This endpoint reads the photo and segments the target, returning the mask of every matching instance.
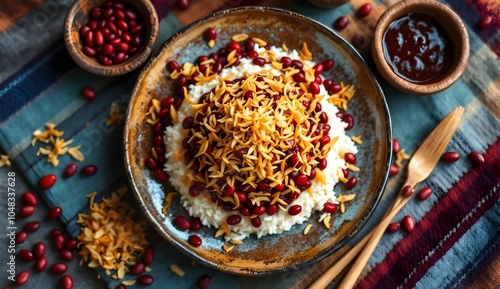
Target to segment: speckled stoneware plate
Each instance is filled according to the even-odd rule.
[[[264,275],[298,268],[317,261],[339,249],[357,233],[376,207],[385,185],[391,159],[391,130],[390,117],[383,93],[375,79],[360,56],[347,41],[326,26],[304,16],[292,12],[271,8],[247,7],[215,13],[186,27],[165,42],[161,49],[143,70],[134,88],[128,111],[124,145],[126,165],[130,182],[140,206],[154,227],[165,239],[194,260],[218,270],[241,275]],[[358,146],[357,165],[362,169],[357,175],[359,179],[357,186],[349,192],[344,191],[344,186],[339,184],[336,189],[340,193],[357,193],[356,198],[348,204],[346,214],[335,213],[333,219],[333,229],[328,230],[317,221],[319,214],[312,215],[310,223],[315,224],[306,236],[302,233],[306,224],[296,225],[289,231],[279,235],[269,235],[258,239],[252,236],[229,252],[223,250],[224,241],[222,237],[214,238],[215,229],[204,228],[196,233],[204,240],[202,246],[194,247],[188,243],[188,237],[192,232],[179,230],[171,222],[176,215],[188,215],[176,197],[169,208],[167,217],[154,202],[173,189],[155,180],[150,169],[145,166],[153,143],[153,132],[145,117],[153,98],[162,99],[168,94],[174,94],[174,83],[169,80],[165,65],[169,60],[176,60],[180,63],[196,61],[197,56],[212,53],[230,41],[231,35],[245,33],[253,37],[259,37],[276,46],[286,43],[289,48],[298,49],[305,40],[315,59],[321,61],[331,58],[335,61],[334,69],[324,73],[325,77],[355,85],[356,94],[349,104],[348,112],[354,115],[356,125],[347,135],[362,136],[363,143]],[[209,49],[204,33],[208,27],[216,28],[218,35],[215,47]]]

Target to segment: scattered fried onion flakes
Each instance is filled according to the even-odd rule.
[[[132,266],[136,263],[136,259],[143,253],[148,243],[146,239],[146,234],[147,222],[144,220],[138,221],[134,219],[135,210],[127,203],[120,200],[127,190],[126,188],[120,188],[108,198],[103,198],[100,204],[94,202],[96,191],[86,196],[90,198],[89,214],[78,214],[77,223],[82,225],[81,229],[81,233],[78,237],[80,250],[78,254],[82,256],[82,262],[86,262],[90,268],[102,267],[107,275],[115,279],[123,279],[130,266]]]
[[[56,130],[54,124],[48,123],[45,131],[36,130],[33,134],[33,138],[31,143],[33,147],[37,141],[44,143],[53,144],[45,147],[40,147],[37,152],[37,156],[41,154],[47,156],[47,161],[55,167],[59,164],[58,156],[63,155],[67,153],[71,155],[74,159],[80,162],[84,160],[84,156],[79,150],[81,146],[69,147],[73,140],[66,141],[60,137],[64,135],[64,131],[60,131]]]

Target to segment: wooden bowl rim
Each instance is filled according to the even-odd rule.
[[[446,5],[434,0],[407,0],[399,2],[388,8],[382,15],[377,22],[371,47],[373,59],[380,73],[391,85],[400,90],[407,93],[419,95],[423,95],[436,93],[445,89],[452,85],[462,74],[465,70],[468,62],[470,50],[469,36],[466,28],[460,17],[449,7]],[[410,82],[398,76],[388,64],[384,56],[382,45],[383,36],[389,24],[396,19],[404,15],[412,12],[423,13],[434,17],[435,19],[450,35],[457,34],[462,35],[457,39],[453,40],[453,48],[455,53],[452,65],[444,76],[435,82],[422,84]],[[441,19],[437,15],[443,16],[446,19]]]
[[[148,0],[140,0],[136,3],[141,3],[148,12],[149,16],[145,24],[150,25],[150,33],[147,38],[147,43],[140,53],[134,55],[120,64],[107,66],[101,64],[97,62],[90,61],[88,56],[86,56],[71,38],[72,29],[75,29],[73,21],[75,16],[81,7],[81,0],[76,0],[71,6],[66,15],[64,22],[64,42],[70,56],[80,67],[87,71],[97,75],[106,76],[116,76],[125,74],[134,70],[142,65],[150,56],[157,41],[159,30],[159,22],[157,13],[152,3]]]

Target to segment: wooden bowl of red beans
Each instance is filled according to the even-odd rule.
[[[141,66],[149,57],[156,43],[159,31],[159,23],[156,11],[152,4],[149,0],[76,0],[68,11],[64,25],[64,39],[69,54],[78,65],[87,71],[97,75],[108,76],[116,76],[130,72]]]

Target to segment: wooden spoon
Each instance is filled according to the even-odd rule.
[[[407,178],[400,193],[389,210],[377,226],[360,241],[309,287],[311,289],[325,288],[357,255],[361,251],[357,259],[338,288],[352,288],[390,222],[409,200],[415,186],[428,177],[439,160],[444,150],[448,144],[457,127],[461,117],[464,111],[464,107],[459,106],[449,113],[435,128],[424,141],[413,155],[408,165],[408,169]]]

